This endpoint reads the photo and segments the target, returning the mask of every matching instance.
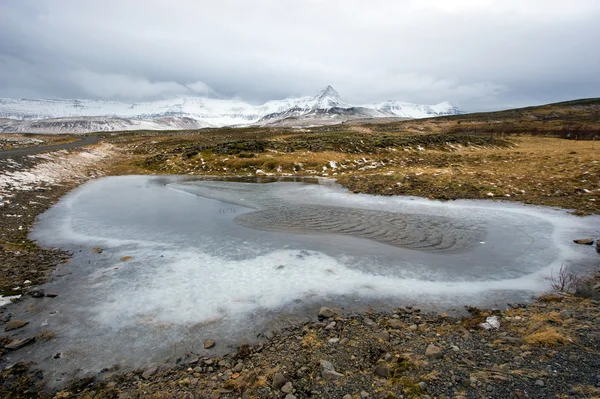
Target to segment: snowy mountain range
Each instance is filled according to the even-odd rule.
[[[99,100],[45,100],[0,98],[0,132],[61,133],[83,133],[96,131],[193,129],[209,127],[288,124],[289,125],[313,125],[339,123],[354,119],[395,117],[408,118],[422,118],[463,113],[447,101],[436,105],[422,105],[391,101],[374,104],[360,105],[351,105],[343,102],[340,96],[331,86],[327,86],[317,96],[270,101],[262,105],[255,106],[241,101],[200,98],[196,97],[129,104],[125,103]]]

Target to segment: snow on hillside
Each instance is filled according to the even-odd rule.
[[[334,114],[343,116],[339,122],[356,117],[395,117],[420,118],[461,113],[458,109],[448,102],[432,105],[422,105],[391,101],[368,105],[356,106],[343,102],[339,94],[330,85],[315,96],[269,101],[265,104],[256,106],[241,101],[200,98],[186,98],[148,102],[130,103],[96,100],[48,100],[0,98],[0,132],[63,132],[78,133],[94,131],[136,130],[145,129],[161,130],[168,129],[194,129],[204,127],[215,127],[253,124],[266,118],[271,122],[291,117],[295,118],[317,114],[321,115]]]

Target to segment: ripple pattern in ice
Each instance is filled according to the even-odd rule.
[[[463,249],[474,242],[480,240],[484,233],[481,226],[462,222],[456,219],[439,216],[400,213],[329,206],[302,205],[298,206],[269,209],[243,214],[236,217],[234,221],[244,226],[272,231],[301,232],[312,232],[342,234],[373,240],[381,243],[404,248],[433,251],[451,251]]]

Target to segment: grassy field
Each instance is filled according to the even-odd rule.
[[[123,161],[116,163],[112,173],[140,173],[218,175],[299,175],[332,177],[353,192],[387,195],[413,195],[445,200],[464,198],[497,199],[568,208],[580,214],[600,213],[600,141],[600,99],[569,102],[515,110],[386,123],[353,123],[306,129],[274,128],[229,128],[179,132],[156,132],[126,133],[107,137],[122,148]]]

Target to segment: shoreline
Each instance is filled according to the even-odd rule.
[[[476,327],[459,329],[472,319],[461,320],[443,315],[424,314],[405,308],[394,315],[383,312],[345,317],[337,316],[336,325],[332,327],[329,318],[325,324],[312,321],[280,332],[253,347],[245,347],[235,355],[204,359],[186,358],[181,360],[180,365],[163,370],[159,367],[150,366],[143,370],[120,375],[119,370],[109,370],[97,376],[102,378],[94,382],[88,379],[75,381],[76,389],[58,392],[56,397],[135,397],[143,391],[160,398],[161,392],[183,397],[187,394],[215,397],[278,397],[329,397],[336,398],[348,395],[355,397],[422,397],[444,395],[451,397],[476,397],[488,395],[492,397],[545,397],[551,392],[562,392],[558,382],[547,381],[548,377],[540,377],[544,385],[538,385],[538,377],[530,385],[531,375],[522,381],[514,375],[501,370],[495,372],[493,364],[488,376],[473,379],[462,374],[457,379],[442,369],[450,366],[448,362],[456,362],[462,349],[451,341],[439,343],[438,329],[443,327],[443,331],[458,340],[460,336],[478,351],[484,351],[498,340],[505,341],[507,351],[515,351],[514,329],[489,332]],[[583,320],[598,322],[598,303],[561,295],[546,302],[536,302],[526,307],[497,312],[502,317],[525,317],[517,314],[532,312],[532,318],[551,316],[537,329],[568,322],[569,318],[563,318],[561,312],[566,307],[582,312]],[[37,267],[32,286],[43,282],[56,263],[67,259],[67,253],[44,253],[49,250],[37,247],[30,247],[27,239],[22,239],[22,232],[14,221],[10,223],[14,237],[10,242],[4,238],[2,252],[3,259],[15,259],[19,262],[37,264],[39,255],[48,256],[44,261],[45,267]],[[53,188],[44,187],[43,191],[24,191],[15,195],[15,202],[30,205],[35,195],[42,195],[39,206],[32,206],[31,213],[20,219],[18,225],[28,230],[38,215],[57,201],[65,194],[95,174],[73,182],[63,182]],[[577,362],[565,361],[576,364],[583,358],[588,366],[594,365],[587,352],[567,341],[559,341],[548,346],[527,344],[521,338],[516,349],[522,352],[532,352],[534,356],[548,357],[548,361],[539,362],[552,364],[551,360],[565,357],[556,348],[567,348],[576,352]],[[17,364],[1,372],[5,382],[0,388],[0,393],[24,394],[38,383],[32,374]],[[281,390],[285,384],[277,388],[272,378],[280,371],[292,385],[290,393]],[[426,343],[437,343],[442,350],[442,357],[425,356]],[[295,340],[301,344],[289,349],[289,358],[284,359],[279,357],[280,346]],[[381,356],[371,355],[375,360],[368,363],[369,367],[361,368],[355,365],[357,359],[363,359],[374,350]],[[307,358],[303,364],[292,361],[300,355],[306,357],[315,352],[328,359]],[[587,338],[592,348],[598,348],[598,329],[592,329],[593,334]],[[321,359],[333,363],[336,374],[341,371],[342,377],[330,373],[322,366]],[[585,388],[589,391],[598,386],[591,371]],[[464,331],[487,342],[480,348],[475,340],[466,339]],[[5,280],[14,283],[23,282],[26,275],[16,275]],[[514,381],[510,392],[498,391],[506,381]],[[574,385],[562,393],[568,396],[571,389],[574,397],[582,397]],[[23,379],[27,380],[21,392],[12,384]],[[340,348],[356,354],[349,354],[347,359],[337,352]],[[266,362],[258,373],[254,359]],[[468,362],[456,369],[457,372],[470,367],[476,370],[478,366],[469,366]],[[535,334],[522,325],[524,337]],[[7,207],[0,210],[4,221],[11,219],[5,217]],[[344,346],[351,341],[355,335],[356,346]],[[46,393],[38,388],[33,388],[42,398]],[[390,322],[393,320],[406,320],[405,324]],[[434,378],[430,374],[437,370],[439,375]],[[341,346],[337,345],[346,338],[348,342]],[[243,359],[252,359],[252,367]],[[419,324],[429,325],[420,331]],[[410,334],[408,341],[400,336]],[[406,356],[404,350],[409,350],[412,355]],[[469,355],[473,358],[477,357],[470,350]],[[380,367],[388,368],[387,375]],[[363,390],[370,396],[362,396]],[[12,286],[9,282],[4,290]],[[242,361],[242,366],[238,366],[238,361]],[[482,322],[479,314],[477,321]],[[338,338],[337,342],[329,342]]]

